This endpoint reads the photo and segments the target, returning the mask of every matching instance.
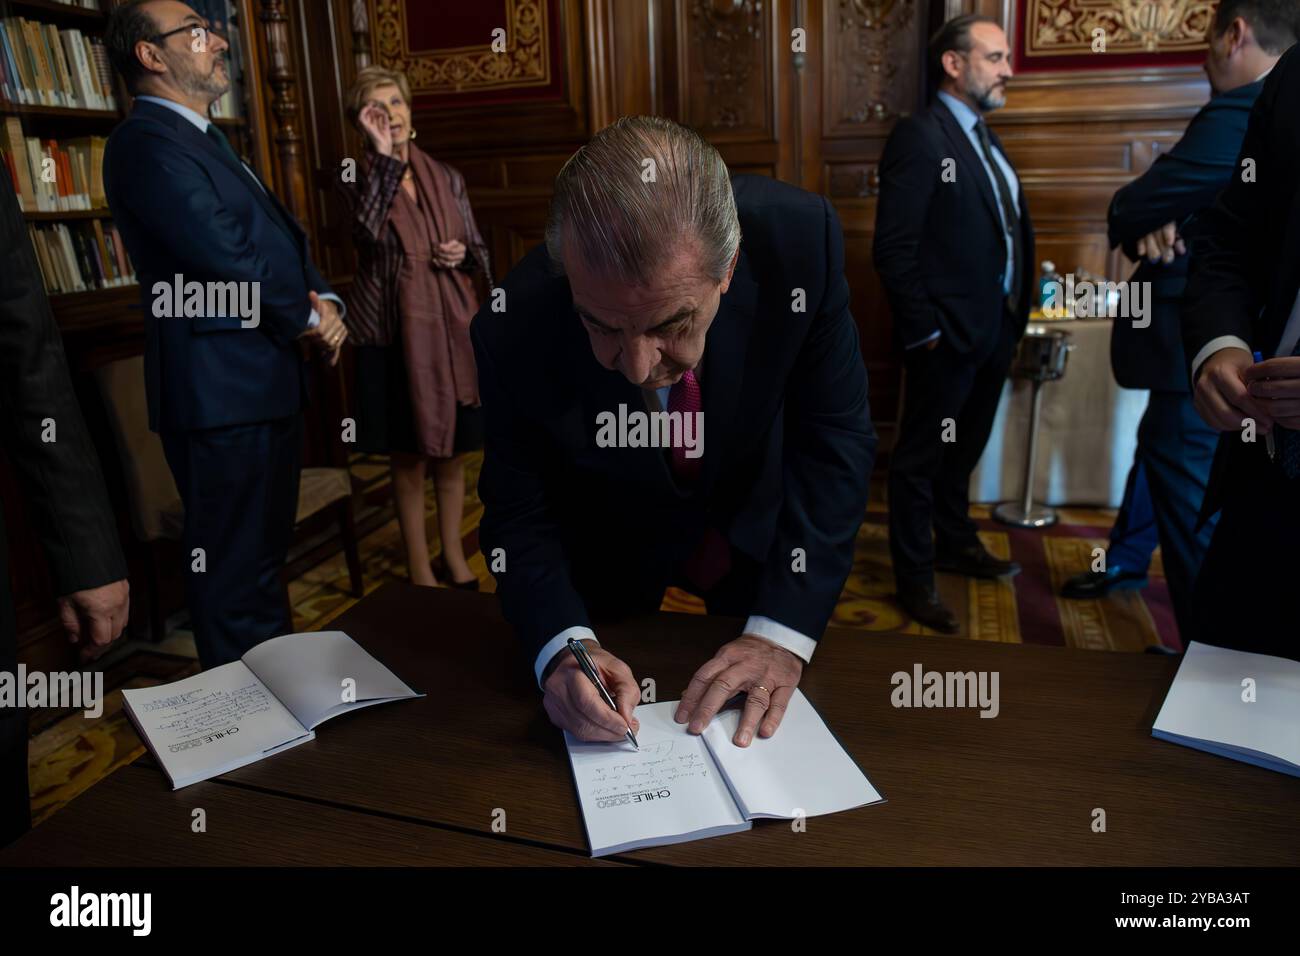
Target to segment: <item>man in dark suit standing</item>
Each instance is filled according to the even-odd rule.
[[[481,540],[504,611],[527,649],[553,723],[587,740],[619,740],[630,726],[641,692],[629,666],[598,645],[595,620],[656,610],[669,583],[702,596],[710,613],[748,615],[742,635],[722,647],[694,674],[675,717],[697,734],[734,694],[748,695],[735,743],[773,735],[832,612],[852,564],[855,534],[863,519],[876,441],[867,404],[866,378],[843,270],[843,242],[838,220],[826,199],[768,178],[729,175],[717,151],[693,132],[661,118],[632,116],[611,124],[569,159],[557,178],[545,242],[525,257],[504,280],[505,311],[485,305],[471,325],[486,423]],[[566,647],[569,638],[586,643],[619,708],[606,707]]]
[[[48,563],[64,628],[72,642],[81,642],[83,660],[118,637],[128,621],[129,589],[114,518],[97,457],[81,415],[64,357],[62,340],[49,309],[36,260],[9,178],[0,174],[0,246],[7,258],[0,272],[0,438],[24,492],[24,504]],[[0,847],[18,837],[30,824],[27,766],[27,724],[25,708],[0,706]],[[17,635],[6,548],[0,526],[0,671],[14,676],[17,670]],[[55,440],[48,440],[48,422],[53,422]]]
[[[104,163],[106,196],[141,281],[146,327],[145,367],[151,429],[158,431],[186,510],[184,545],[188,558],[187,597],[201,662],[206,668],[238,658],[249,646],[292,629],[280,578],[295,518],[305,380],[297,339],[306,338],[336,360],[344,336],[339,303],[311,262],[305,234],[295,219],[240,159],[207,112],[229,86],[223,40],[189,7],[173,0],[134,0],[112,10],[105,37],[110,56],[136,101],[131,114],[110,136]]]
[[[1185,640],[1193,633],[1192,589],[1214,528],[1213,518],[1198,527],[1197,518],[1203,502],[1218,434],[1199,417],[1191,399],[1179,314],[1188,268],[1185,240],[1195,215],[1206,209],[1233,177],[1249,114],[1267,75],[1283,52],[1295,42],[1296,0],[1220,0],[1211,31],[1205,67],[1214,96],[1193,118],[1181,139],[1140,177],[1115,194],[1108,215],[1110,241],[1139,263],[1129,282],[1149,284],[1150,315],[1117,317],[1112,325],[1111,356],[1116,381],[1125,388],[1150,390],[1149,404],[1140,425],[1132,483],[1145,480],[1159,535],[1163,564],[1180,632]],[[1104,571],[1089,571],[1066,584],[1099,597],[1125,576],[1140,570],[1109,561]]]
[[[928,57],[939,87],[937,97],[926,109],[897,122],[882,155],[873,258],[892,308],[895,336],[906,370],[902,420],[888,476],[890,543],[899,603],[919,623],[947,634],[959,631],[958,619],[939,599],[933,579],[936,570],[990,579],[1019,572],[1019,565],[993,557],[982,545],[969,512],[969,479],[984,450],[1016,346],[1026,326],[1033,288],[1034,238],[1023,191],[997,136],[989,130],[983,116],[1002,106],[1011,72],[1007,39],[995,20],[978,14],[952,18],[931,38]]]
[[[1194,593],[1195,640],[1300,659],[1300,617],[1295,606],[1300,567],[1296,544],[1300,537],[1300,279],[1300,179],[1295,173],[1296,156],[1300,154],[1300,54],[1294,45],[1271,71],[1253,109],[1234,176],[1192,237],[1190,272],[1183,309],[1183,346],[1189,360],[1195,406],[1207,423],[1221,432],[1202,515],[1221,512]]]

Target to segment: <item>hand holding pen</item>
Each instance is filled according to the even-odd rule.
[[[554,657],[543,678],[543,705],[552,723],[583,741],[607,741],[633,740],[639,724],[633,712],[641,697],[641,689],[627,664],[595,643],[590,647],[578,641],[570,641],[568,646],[562,647]],[[582,665],[584,658],[599,679],[594,682]]]

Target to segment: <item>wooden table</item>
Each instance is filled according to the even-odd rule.
[[[1300,864],[1300,781],[1153,739],[1149,730],[1179,661],[1163,657],[831,629],[800,685],[888,803],[806,821],[806,833],[782,821],[759,821],[750,832],[624,854],[619,861],[681,865],[1137,865]],[[588,848],[561,735],[545,717],[529,664],[522,658],[492,596],[390,584],[364,599],[332,625],[350,634],[426,698],[362,710],[327,722],[313,741],[206,783],[175,792],[145,758],[99,784],[0,856],[0,864],[158,863],[585,863]],[[695,668],[740,628],[737,620],[665,613],[599,630],[603,643],[630,663],[638,680],[654,677],[659,700],[677,699]],[[895,709],[890,675],[919,663],[927,670],[1000,672],[1000,714],[984,720],[975,709]],[[205,807],[209,828],[238,838],[214,840],[189,832],[190,809]],[[1105,810],[1106,832],[1092,830],[1096,808]],[[505,833],[492,831],[503,810]]]

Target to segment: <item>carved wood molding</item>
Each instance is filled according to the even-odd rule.
[[[769,133],[771,76],[769,61],[767,11],[763,0],[688,0],[683,6],[682,37],[687,47],[686,56],[687,74],[681,87],[685,95],[687,124],[705,133]]]
[[[920,67],[915,34],[917,29],[916,0],[835,0],[826,4],[826,34],[829,48],[824,83],[826,98],[824,113],[825,136],[855,136],[885,132],[894,120],[910,111],[918,99]]]
[[[371,29],[369,5],[367,0],[351,0],[351,18],[352,44],[355,70],[359,72],[371,63]]]
[[[275,124],[273,157],[278,195],[288,208],[304,225],[308,224],[307,184],[309,177],[300,129],[300,113],[297,97],[297,78],[294,70],[289,27],[289,17],[285,0],[257,0],[257,15],[262,27],[262,45],[265,79],[271,90],[270,108]]]

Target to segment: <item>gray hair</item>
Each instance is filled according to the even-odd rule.
[[[685,240],[699,243],[700,268],[716,282],[724,278],[740,242],[740,227],[728,170],[718,151],[692,130],[659,116],[623,117],[603,129],[567,161],[557,176],[545,233],[546,246],[555,269],[563,273],[562,248],[567,237],[571,250],[600,275],[644,286]]]

